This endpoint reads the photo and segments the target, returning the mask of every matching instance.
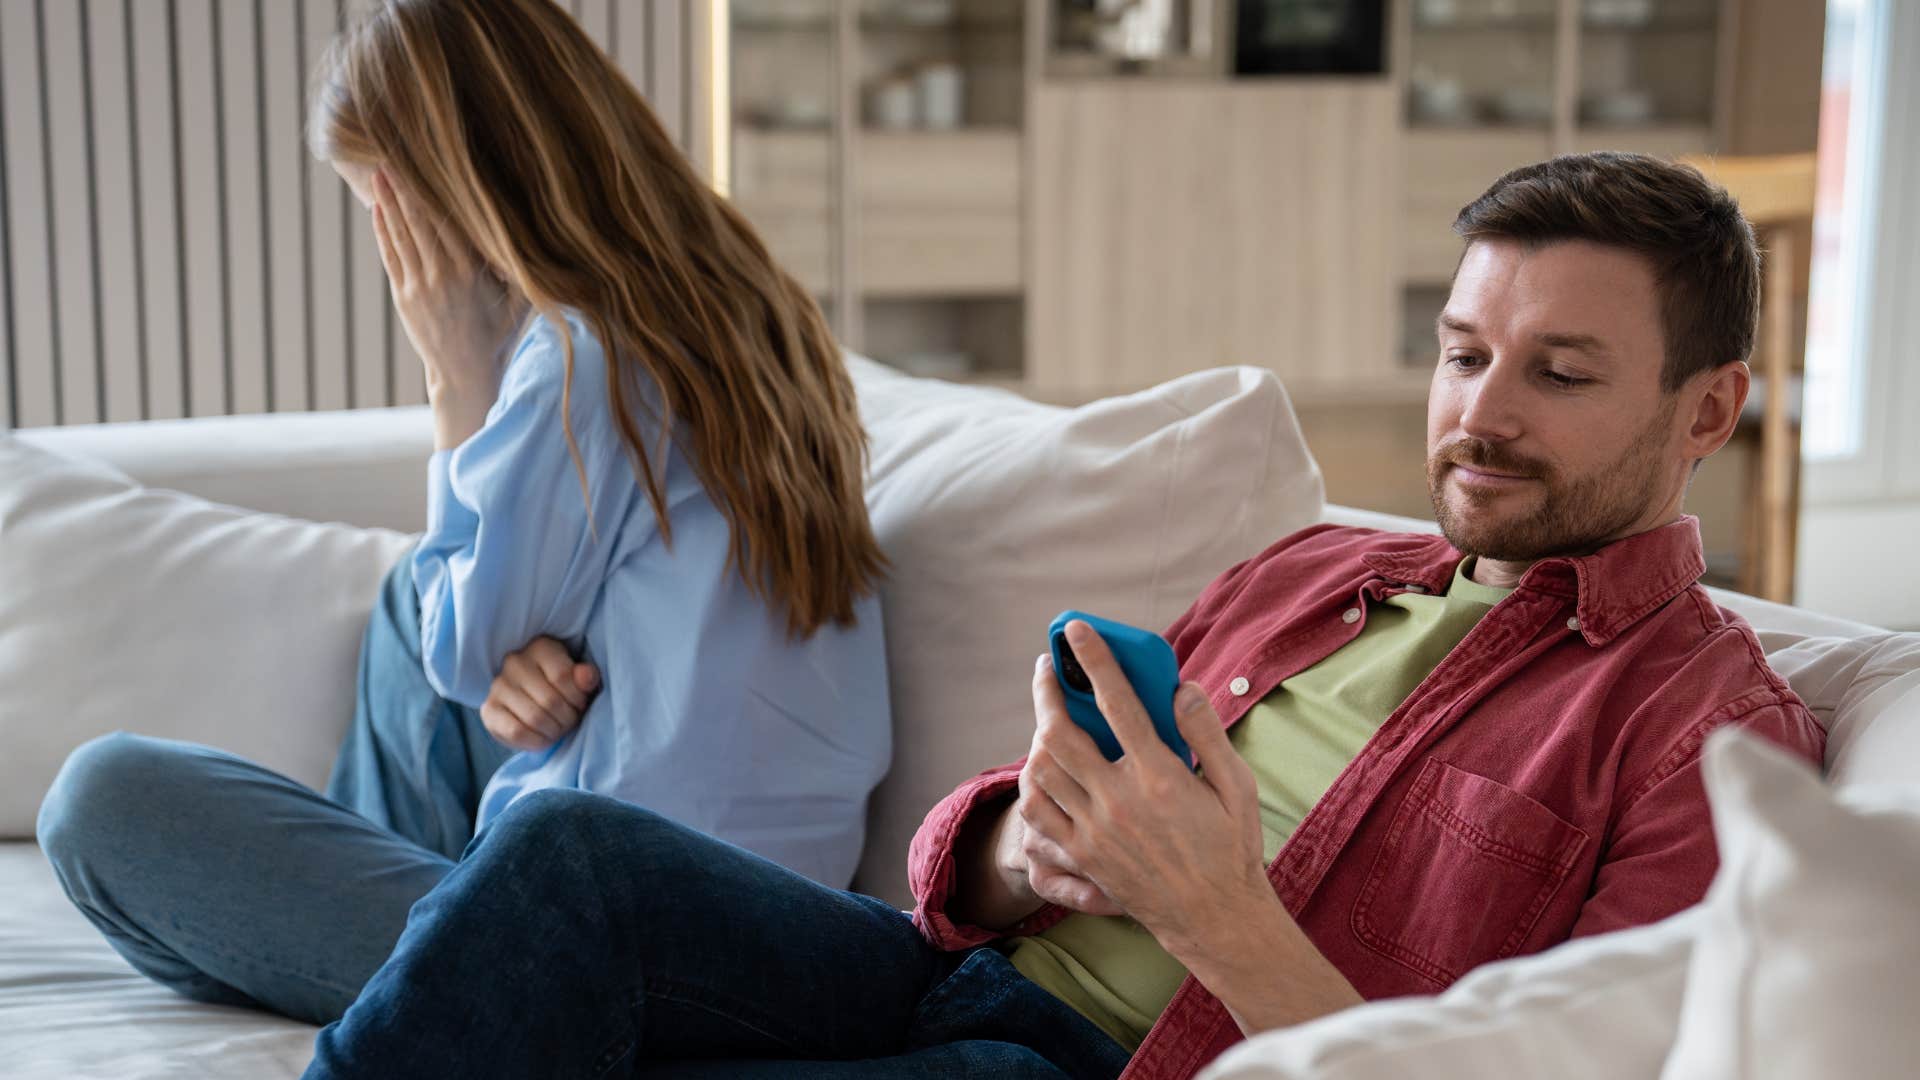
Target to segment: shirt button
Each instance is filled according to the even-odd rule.
[[[1567,621],[1566,625],[1569,630],[1578,632],[1581,627],[1580,620],[1576,617],[1570,617]]]
[[[1243,696],[1249,691],[1249,683],[1247,679],[1243,677],[1236,677],[1230,681],[1229,688],[1232,694],[1236,696]]]
[[[1343,623],[1352,624],[1358,621],[1361,617],[1361,611],[1357,608],[1351,608],[1344,612],[1342,616]]]

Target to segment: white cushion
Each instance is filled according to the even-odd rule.
[[[1320,473],[1303,441],[1287,397],[1272,373],[1252,368],[1219,369],[1190,375],[1144,392],[1069,410],[1035,403],[1006,392],[907,377],[860,358],[851,358],[864,420],[873,439],[868,509],[893,568],[883,591],[896,740],[892,770],[877,792],[856,887],[905,904],[907,846],[927,810],[966,777],[1024,754],[1032,736],[1031,673],[1051,618],[1069,607],[1159,630],[1183,612],[1216,575],[1281,537],[1320,519],[1323,497]]]
[[[1439,995],[1385,999],[1251,1039],[1222,1055],[1203,1075],[1204,1080],[1404,1080],[1482,1080],[1489,1077],[1528,1077],[1579,1080],[1655,1076],[1668,1051],[1699,911],[1696,907],[1649,926],[1576,940],[1542,953],[1486,965],[1469,973]]]
[[[1723,732],[1709,740],[1704,766],[1722,864],[1705,903],[1706,912],[1691,957],[1677,1040],[1661,1074],[1664,1080],[1797,1080],[1809,1077],[1886,1077],[1910,1075],[1920,1058],[1920,1028],[1912,1020],[1920,992],[1920,928],[1913,915],[1920,894],[1920,785],[1859,785],[1834,793],[1804,764],[1745,733]]]
[[[0,699],[0,837],[31,837],[38,805],[63,759],[81,741],[118,729],[208,742],[251,758],[311,785],[324,782],[352,707],[358,643],[382,575],[409,543],[402,533],[318,524],[220,506],[195,497],[140,487],[112,467],[62,458],[0,433]]]
[[[18,439],[68,457],[107,463],[145,486],[187,492],[215,502],[312,520],[417,532],[425,526],[425,469],[434,445],[430,410],[425,405],[302,413],[285,413],[78,425],[19,430]]]
[[[1920,783],[1920,633],[1871,632],[1857,637],[1794,637],[1764,630],[1759,633],[1770,665],[1789,682],[1828,734],[1825,761],[1828,783],[1838,788],[1885,783]]]

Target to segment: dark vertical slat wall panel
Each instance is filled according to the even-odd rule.
[[[681,73],[686,70],[684,53],[686,30],[682,5],[673,3],[659,4],[642,4],[647,13],[647,37],[649,44],[647,80],[647,96],[655,112],[676,144],[685,147],[688,143],[688,134],[682,121],[687,96],[681,81]]]
[[[578,0],[574,15],[575,19],[592,40],[603,50],[608,50],[610,43],[608,33],[609,7],[615,0]]]
[[[341,203],[342,183],[330,165],[306,157],[310,234],[308,290],[311,307],[314,381],[314,409],[348,408],[349,347],[347,294],[343,288],[347,252],[344,208]],[[340,0],[307,0],[304,71],[312,72],[328,41],[336,34]]]
[[[302,139],[304,116],[304,66],[300,49],[299,7],[291,0],[256,0],[260,34],[259,77],[264,85],[260,97],[266,216],[262,228],[268,284],[268,346],[272,408],[283,412],[309,409],[307,388],[305,247],[302,242],[305,216],[300,194],[308,159]]]
[[[4,80],[6,105],[4,152],[8,160],[9,280],[13,305],[13,409],[20,427],[56,424],[53,354],[56,331],[53,315],[49,249],[47,231],[47,198],[41,101],[44,95],[41,58],[36,44],[39,35],[37,4],[14,0],[0,5],[0,80]]]
[[[269,303],[267,261],[264,256],[261,130],[255,40],[257,0],[217,0],[217,20],[222,48],[215,60],[219,71],[225,220],[223,270],[228,333],[228,374],[232,390],[231,413],[267,412],[267,320]]]
[[[424,377],[391,303],[365,212],[328,165],[311,160],[304,143],[308,77],[352,6],[352,0],[0,0],[0,423],[18,426],[424,402]],[[687,138],[688,0],[563,0],[567,10],[628,75],[679,141]]]
[[[40,41],[46,95],[42,98],[46,152],[43,167],[51,198],[46,223],[54,259],[49,274],[55,296],[57,410],[61,423],[95,422],[97,382],[95,316],[97,304],[92,287],[91,253],[94,248],[88,202],[90,175],[86,143],[86,108],[88,104],[81,46],[81,4],[69,0],[39,3],[42,37]]]
[[[91,393],[87,395],[88,419],[98,422],[106,418],[105,364],[103,335],[102,246],[99,206],[99,175],[97,152],[97,112],[93,82],[93,53],[90,21],[93,0],[78,0],[76,9],[78,20],[73,29],[79,56],[78,69],[82,115],[81,164],[84,173],[85,217],[87,240],[87,335],[89,339]]]
[[[353,407],[371,407],[389,404],[389,323],[395,336],[403,335],[398,318],[392,314],[390,295],[371,225],[371,216],[343,181],[336,177],[331,184],[344,208],[343,226],[350,259],[350,337]]]
[[[10,237],[10,187],[7,176],[7,157],[5,151],[5,134],[7,127],[7,94],[4,80],[0,78],[0,428],[16,426],[18,421],[14,404],[16,395],[15,370],[16,345],[13,328],[13,276]]]
[[[135,119],[131,152],[139,164],[134,187],[139,232],[140,278],[145,298],[144,413],[147,418],[176,418],[186,414],[181,372],[184,358],[184,285],[181,268],[177,186],[178,174],[173,135],[173,54],[168,45],[172,22],[171,5],[150,0],[131,0],[126,10],[131,17],[130,36],[133,43],[131,114]]]
[[[90,80],[94,105],[92,172],[95,191],[95,239],[99,253],[94,265],[100,298],[96,311],[103,371],[104,418],[110,422],[142,419],[141,382],[141,281],[136,208],[133,119],[131,113],[132,70],[126,62],[132,42],[124,15],[125,0],[91,0],[87,27],[91,51]]]
[[[179,63],[175,69],[179,88],[177,123],[180,141],[183,252],[186,262],[183,283],[187,300],[187,339],[188,411],[193,416],[222,415],[227,407],[227,357],[229,347],[223,241],[225,210],[222,204],[223,164],[216,125],[221,118],[213,56],[215,11],[211,0],[176,0],[175,27]]]

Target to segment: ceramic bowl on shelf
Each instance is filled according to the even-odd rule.
[[[1647,124],[1654,118],[1654,102],[1651,94],[1641,89],[1590,94],[1582,100],[1582,119],[1592,123],[1614,126],[1630,126]]]
[[[1582,16],[1589,25],[1609,27],[1630,28],[1642,26],[1651,21],[1656,7],[1653,0],[1584,0],[1582,7]]]
[[[1548,122],[1552,115],[1552,97],[1546,90],[1522,87],[1509,87],[1493,95],[1488,101],[1488,112],[1497,120],[1511,124],[1542,124]]]
[[[1472,123],[1476,118],[1472,104],[1460,83],[1451,79],[1416,80],[1409,83],[1410,109],[1413,119],[1421,123],[1436,125],[1463,125]]]

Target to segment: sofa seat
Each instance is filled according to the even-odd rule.
[[[68,901],[38,846],[30,842],[0,842],[0,1074],[18,1080],[142,1080],[162,1078],[257,1080],[299,1076],[311,1056],[315,1027],[249,1010],[204,1005],[184,999],[137,974]]]

